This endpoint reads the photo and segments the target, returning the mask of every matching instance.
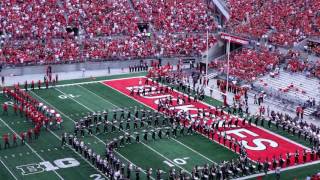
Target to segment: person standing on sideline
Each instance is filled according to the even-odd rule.
[[[3,76],[1,76],[1,80],[2,86],[3,88],[5,84],[5,77]]]
[[[56,83],[58,83],[58,74],[56,74],[55,77]]]
[[[84,68],[80,69],[82,70],[82,77],[86,77],[85,76],[86,69]]]
[[[275,170],[276,180],[280,180],[280,178],[281,168],[279,167],[278,166]]]

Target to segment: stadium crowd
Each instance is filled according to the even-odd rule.
[[[215,22],[213,16],[208,15],[208,7],[206,1],[200,0],[171,0],[165,1],[163,0],[159,1],[145,0],[134,0],[133,3],[139,13],[140,17],[145,21],[150,22],[155,26],[156,30],[165,33],[175,33],[180,32],[184,33],[186,32],[190,33],[199,32],[213,31],[215,28]]]
[[[227,0],[227,5],[229,6],[231,13],[231,17],[229,22],[227,22],[226,28],[235,33],[244,35],[258,39],[267,37],[268,41],[283,46],[291,46],[303,39],[310,36],[319,36],[320,34],[319,30],[320,24],[320,15],[319,13],[320,5],[319,1],[315,0],[306,1],[300,0],[279,1],[275,2],[271,0],[264,1],[244,0]]]
[[[5,0],[0,3],[0,14],[2,18],[0,22],[0,60],[2,64],[16,65],[81,62],[85,60],[119,60],[153,58],[159,57],[194,56],[199,56],[206,48],[206,30],[214,31],[215,25],[213,19],[209,14],[206,3],[201,0],[187,2],[183,1],[169,1],[158,3],[151,1],[130,1],[126,0],[114,1],[89,1],[79,0],[61,1],[57,0],[43,1],[38,0],[16,1]],[[210,37],[210,46],[216,42],[215,38],[212,34]],[[139,29],[140,23],[146,23],[149,28]],[[157,27],[154,29],[150,27]]]
[[[251,82],[252,81],[256,80],[257,77],[262,76],[275,69],[279,64],[280,58],[280,54],[276,52],[272,52],[264,47],[257,49],[252,49],[244,48],[237,51],[233,51],[230,55],[230,65],[229,69],[230,75],[237,79]],[[227,74],[227,67],[226,60],[215,60],[211,62],[210,67],[218,70],[222,73]]]

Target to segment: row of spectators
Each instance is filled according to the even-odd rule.
[[[307,43],[304,47],[305,51],[308,51],[306,52],[311,53],[315,55],[320,57],[320,43],[317,41],[309,40],[311,41],[307,41]]]
[[[303,72],[307,74],[305,75],[308,77],[313,77],[320,78],[320,60],[314,61],[308,61],[308,59],[300,59],[299,57],[293,56],[288,59],[285,67],[283,68],[286,70],[295,73],[299,72]]]
[[[13,1],[9,0],[0,1],[0,62],[8,64],[24,64],[47,63],[78,62],[87,59],[91,60],[114,59],[147,58],[161,56],[169,57],[176,56],[199,56],[206,48],[206,30],[213,31],[215,26],[213,16],[209,16],[209,11],[206,2],[202,0],[190,1],[174,0],[157,2],[149,0],[138,1],[118,0],[101,1],[69,0],[65,1],[55,0],[44,1],[40,0]],[[147,28],[142,30],[139,27],[139,23],[147,23]],[[215,43],[216,39],[211,35],[209,39],[211,45]],[[152,29],[148,27],[156,27]]]
[[[147,22],[151,22],[155,26],[156,30],[167,33],[180,32],[206,32],[207,30],[212,31],[215,29],[215,25],[214,18],[208,14],[208,7],[206,1],[202,0],[161,0],[157,1],[151,0],[134,0],[132,1],[140,16],[143,20]]]
[[[279,64],[280,58],[280,54],[276,52],[272,52],[267,49],[263,47],[259,49],[252,49],[244,48],[238,51],[233,51],[230,55],[230,65],[229,69],[230,75],[236,78],[247,81],[253,81],[259,76],[263,75],[272,70]],[[226,74],[228,70],[226,60],[213,60],[210,65],[211,67],[217,69],[221,72]]]
[[[83,29],[87,34],[92,36],[103,35],[132,34],[138,31],[137,25],[138,17],[130,7],[129,2],[126,0],[93,1],[77,0],[66,0],[68,1],[52,0],[47,1],[39,0],[33,0],[17,1],[5,0],[0,2],[0,16],[2,17],[2,21],[0,21],[0,29],[3,30],[13,38],[39,38],[43,39],[56,38],[60,38],[66,35],[66,27],[75,27],[79,29]]]
[[[311,0],[307,1],[301,0],[294,0],[280,1],[268,0],[264,1],[258,0],[227,0],[227,3],[230,9],[231,18],[226,27],[229,31],[236,33],[256,38],[261,38],[267,34],[269,34],[267,38],[271,43],[288,46],[291,46],[302,39],[309,36],[316,36],[320,35],[320,13],[319,15],[320,3],[318,0]]]
[[[62,40],[58,40],[38,41],[34,40],[26,41],[7,41],[0,50],[0,62],[8,64],[24,64],[47,63],[53,63],[76,62],[87,60],[105,60],[116,59],[121,60],[143,58],[150,58],[159,56],[166,57],[189,56],[200,56],[202,52],[206,50],[207,47],[206,36],[195,34],[169,34],[165,36],[161,36],[154,40],[151,37],[140,34],[136,36],[126,36],[110,39],[100,38],[88,40],[78,40],[70,38]],[[216,41],[214,36],[210,34],[209,41],[211,47]]]
[[[139,32],[138,25],[139,22],[145,22],[153,24],[157,31],[172,33],[181,32],[206,32],[207,29],[211,31],[215,29],[215,23],[212,15],[210,16],[208,7],[206,1],[202,0],[165,0],[158,1],[146,0],[109,0],[105,1],[101,0],[96,1],[76,0],[65,0],[67,1],[53,0],[46,1],[40,0],[29,0],[21,1],[3,0],[0,4],[0,16],[2,17],[0,23],[0,29],[7,33],[13,38],[39,38],[43,39],[54,38],[60,38],[66,35],[66,27],[75,27],[81,30],[88,36],[133,35]]]

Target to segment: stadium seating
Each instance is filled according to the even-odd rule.
[[[139,13],[142,19],[147,22],[151,22],[155,27],[157,31],[173,33],[171,32],[206,32],[207,28],[211,31],[215,29],[215,26],[213,16],[209,16],[207,13],[207,6],[204,0],[200,0],[162,0],[158,1],[148,0],[134,0],[133,3],[135,7]]]
[[[75,40],[69,39],[64,40],[51,40],[44,43],[40,41],[35,40],[25,41],[9,41],[4,44],[2,51],[0,51],[0,55],[2,56],[1,62],[6,62],[4,63],[14,65],[23,64],[47,63],[54,63],[73,62],[82,60],[79,57],[80,51],[79,46]]]
[[[92,37],[94,36],[127,35],[132,35],[138,32],[138,28],[137,25],[138,21],[138,17],[130,7],[129,1],[125,0],[109,1],[97,0],[99,1],[73,0],[69,0],[71,1],[66,1],[63,5],[66,12],[68,16],[68,24],[74,26],[81,26],[87,34]]]
[[[236,51],[230,54],[230,75],[240,79],[241,80],[250,81],[254,80],[259,76],[264,74],[273,69],[279,62],[279,55],[275,52],[271,52],[263,48],[259,50],[255,50],[245,48],[239,51]],[[225,61],[219,60],[217,60],[212,62],[211,67],[213,68],[222,70],[222,72],[226,73],[227,71],[227,67]]]
[[[217,29],[216,22],[205,0],[174,0],[164,1],[140,0],[96,1],[74,0],[63,1],[57,0],[31,0],[21,1],[3,0],[0,6],[0,14],[3,18],[0,22],[0,36],[4,38],[0,53],[0,62],[12,65],[25,64],[81,62],[85,59],[93,60],[147,58],[161,56],[167,57],[198,56],[206,49],[205,33],[208,29],[211,33]],[[281,45],[292,45],[297,41],[307,36],[313,36],[320,35],[320,17],[318,12],[320,4],[317,0],[311,0],[307,2],[300,0],[296,1],[292,0],[274,3],[270,0],[265,1],[243,0],[228,0],[227,3],[230,9],[231,18],[225,27],[231,32],[260,39],[266,33],[270,42]],[[138,23],[146,23],[150,25],[147,35],[139,31]],[[216,42],[215,38],[210,36],[210,46]],[[320,50],[316,47],[311,50],[317,54]]]
[[[125,0],[113,1],[100,1],[71,0],[65,1],[53,0],[45,1],[37,0],[15,1],[6,0],[1,2],[0,10],[0,14],[3,19],[0,23],[0,34],[3,38],[3,44],[0,50],[0,61],[5,64],[14,65],[81,62],[85,59],[92,60],[103,60],[145,58],[149,58],[156,57],[160,54],[165,57],[198,56],[206,49],[206,31],[208,26],[210,31],[214,30],[215,26],[212,16],[208,16],[207,6],[202,0],[192,1],[162,1],[155,3],[149,0],[137,1],[129,1]],[[141,22],[151,23],[155,28],[150,30],[150,34],[139,32],[138,25]],[[210,35],[210,44],[213,45],[216,41],[215,37]]]
[[[307,2],[302,0],[276,1],[276,3],[271,0],[263,1],[243,0],[239,1],[233,0],[228,0],[227,3],[229,5],[231,12],[231,21],[228,23],[227,28],[235,33],[241,34],[256,38],[260,38],[264,35],[269,33],[269,41],[275,44],[289,46],[293,45],[296,42],[308,36],[316,36],[320,34],[319,30],[320,18],[318,13],[320,8],[320,2],[316,0],[312,0]]]
[[[192,55],[197,56],[201,55],[201,53],[205,51],[207,47],[206,36],[207,35],[201,34],[173,34],[169,33],[167,34],[159,35],[159,37],[156,42],[158,48],[163,49],[163,55],[168,57],[172,57],[177,55],[181,56],[188,55]],[[210,48],[215,42],[216,44],[216,39],[213,35],[209,35],[209,44]]]
[[[101,40],[89,40],[85,41],[84,46],[84,53],[86,57],[93,60],[110,59],[123,59],[138,58],[153,57],[156,52],[154,47],[150,39],[151,38],[140,36],[142,37],[136,36],[132,37],[127,37],[109,40],[105,41]]]
[[[13,38],[25,39],[26,38],[47,38],[60,37],[64,35],[66,22],[63,9],[59,8],[59,6],[56,0],[44,1],[37,0],[15,1],[5,0],[1,2],[0,11],[0,16],[5,17],[0,23],[0,29],[2,29],[7,33]]]

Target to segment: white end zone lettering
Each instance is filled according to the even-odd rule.
[[[273,141],[268,139],[258,138],[251,141],[257,146],[253,147],[255,146],[249,146],[247,141],[243,140],[242,139],[242,143],[246,149],[247,149],[255,151],[259,151],[266,150],[266,148],[267,148],[265,144],[262,143],[264,142],[268,144],[272,147],[274,148],[278,147],[278,143],[277,143]]]
[[[266,143],[267,145],[273,148],[275,148],[279,146],[278,143],[272,140],[263,138],[256,138],[252,140],[252,143],[257,146],[253,146],[247,145],[250,143],[246,140],[243,139],[248,138],[248,136],[257,137],[259,137],[259,135],[249,130],[242,128],[238,129],[237,129],[226,131],[224,132],[228,135],[232,134],[239,137],[240,138],[244,140],[241,140],[242,143],[245,148],[254,151],[262,151],[267,149]]]
[[[243,128],[239,128],[241,129],[236,129],[227,131],[224,133],[229,134],[233,134],[241,138],[245,138],[248,137],[244,134],[240,132],[245,132],[245,133],[255,137],[258,137],[259,135],[253,132]]]
[[[186,112],[193,111],[197,111],[198,109],[194,107],[196,106],[193,105],[184,105],[180,106],[170,107],[171,110],[175,109],[180,111],[179,112],[179,113],[183,111]]]

